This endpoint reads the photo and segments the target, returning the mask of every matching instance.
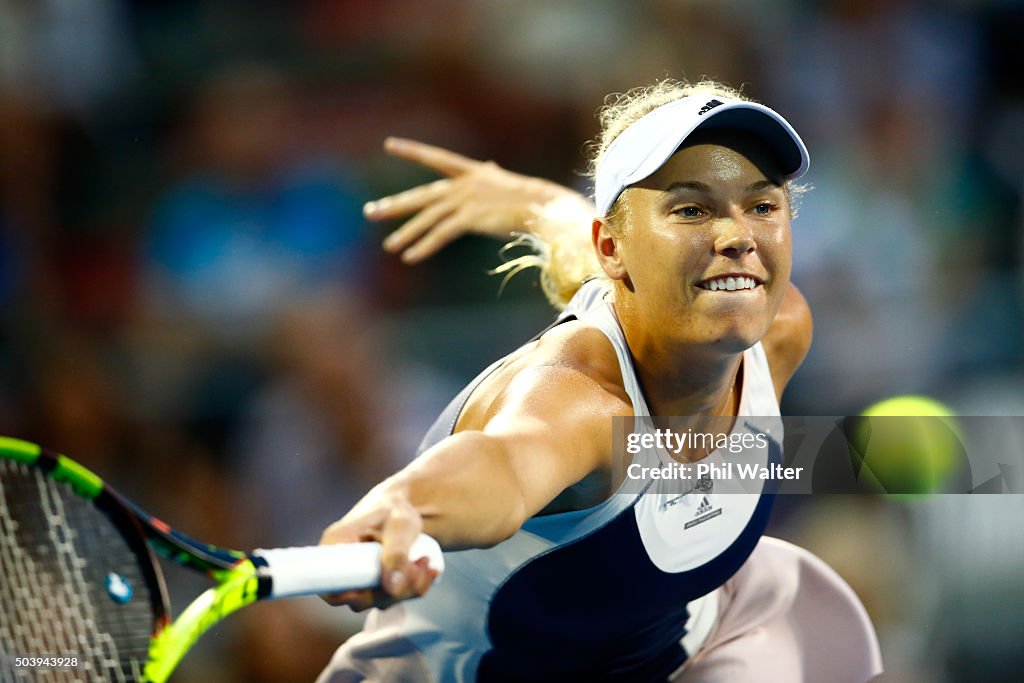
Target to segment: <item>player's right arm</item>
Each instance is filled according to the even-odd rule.
[[[527,367],[514,376],[487,409],[483,424],[450,436],[422,454],[414,462],[373,489],[351,511],[324,531],[321,544],[373,540],[382,542],[383,593],[353,592],[327,599],[334,604],[348,604],[357,609],[423,594],[433,578],[426,566],[407,562],[408,548],[421,531],[435,537],[446,550],[493,546],[515,533],[527,519],[541,511],[565,489],[610,465],[611,415],[629,413],[624,400],[579,369],[557,365]]]

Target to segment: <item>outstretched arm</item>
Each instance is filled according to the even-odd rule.
[[[367,203],[364,208],[364,215],[373,222],[413,216],[385,239],[384,248],[399,255],[407,263],[419,262],[438,252],[445,245],[463,235],[473,233],[508,240],[515,233],[530,234],[547,244],[572,242],[575,248],[590,250],[589,227],[594,211],[592,203],[571,189],[543,179],[517,174],[502,168],[495,163],[474,160],[451,151],[412,140],[391,137],[385,140],[384,147],[389,154],[424,166],[443,174],[445,178]]]
[[[522,370],[507,386],[488,411],[491,415],[480,429],[462,431],[438,443],[398,473],[374,488],[347,514],[324,531],[321,544],[374,540],[382,542],[383,591],[355,591],[326,598],[334,604],[347,604],[357,609],[387,604],[425,592],[433,578],[425,564],[408,563],[409,546],[421,531],[431,535],[447,550],[492,546],[511,536],[528,519],[539,512],[561,492],[598,469],[608,466],[611,421],[607,416],[628,413],[628,407],[591,378],[576,369],[554,366],[542,366]]]

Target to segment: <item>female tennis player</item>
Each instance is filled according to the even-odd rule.
[[[715,83],[665,83],[629,93],[604,109],[594,165],[595,200],[592,206],[564,188],[410,141],[389,142],[391,152],[440,170],[450,178],[376,202],[366,210],[371,219],[417,213],[384,246],[415,262],[470,229],[494,235],[521,229],[537,238],[546,292],[564,307],[553,327],[484,371],[456,397],[427,434],[416,461],[375,488],[322,536],[325,544],[379,539],[383,545],[383,589],[330,596],[329,601],[359,609],[375,607],[364,630],[341,647],[319,681],[796,681],[866,681],[882,671],[871,623],[851,590],[819,560],[792,545],[762,537],[773,500],[768,487],[734,496],[713,485],[670,492],[653,479],[637,482],[630,473],[672,464],[664,449],[645,447],[631,457],[638,468],[622,468],[612,444],[615,419],[631,419],[641,432],[655,415],[727,418],[729,437],[751,435],[760,445],[744,455],[765,464],[779,460],[781,435],[758,427],[753,416],[778,417],[778,398],[810,347],[811,318],[806,302],[789,281],[793,183],[808,167],[808,153],[796,132],[779,114]],[[446,550],[446,575],[437,585],[427,565],[407,561],[408,546],[421,530],[437,538]],[[687,451],[691,459],[725,462],[731,455],[722,449],[709,453]],[[589,249],[578,216],[591,225]]]

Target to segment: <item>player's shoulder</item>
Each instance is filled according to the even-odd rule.
[[[631,406],[631,402],[625,390],[621,367],[617,353],[608,337],[599,328],[580,320],[572,320],[564,323],[550,330],[540,338],[532,353],[529,365],[539,368],[556,368],[573,381],[591,385],[611,399]]]
[[[610,417],[632,414],[632,404],[624,388],[615,349],[600,330],[579,321],[568,321],[551,329],[540,338],[514,354],[476,389],[467,404],[459,421],[459,429],[478,429],[499,415],[542,416],[545,422],[561,424],[566,429],[574,425],[589,428]]]

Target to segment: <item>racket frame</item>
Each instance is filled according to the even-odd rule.
[[[0,436],[0,459],[11,460],[36,469],[57,482],[66,484],[78,495],[91,502],[112,523],[137,557],[149,560],[139,562],[150,591],[150,601],[155,616],[147,656],[139,683],[165,683],[192,645],[209,628],[234,611],[260,600],[319,593],[329,593],[380,586],[381,544],[365,543],[257,550],[249,554],[199,542],[149,514],[116,491],[90,470],[65,456],[26,441]],[[169,598],[157,557],[206,574],[217,584],[201,593],[172,621]],[[438,576],[444,571],[443,551],[435,540],[423,534],[412,545],[410,560],[426,557]]]
[[[26,441],[0,436],[0,456],[38,470],[54,481],[68,485],[77,495],[91,502],[111,523],[140,560],[139,564],[150,590],[150,602],[154,618],[147,661],[143,665],[141,683],[164,683],[190,648],[207,629],[228,615],[269,595],[271,583],[269,577],[261,575],[258,566],[266,564],[241,552],[199,542],[178,531],[125,498],[89,469],[63,455]],[[157,556],[206,574],[217,584],[196,597],[172,622],[169,596]]]

